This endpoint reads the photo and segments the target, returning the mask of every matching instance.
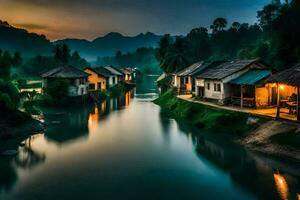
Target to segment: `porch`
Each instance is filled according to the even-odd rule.
[[[197,103],[208,106],[231,111],[241,112],[264,117],[277,118],[277,108],[276,106],[272,106],[264,108],[254,109],[256,108],[242,107],[234,105],[233,104],[224,106],[225,105],[218,105],[212,102],[207,101],[203,100],[197,100],[192,97],[192,95],[179,95],[178,98],[185,100],[190,102]],[[285,107],[280,109],[280,118],[292,121],[297,121],[297,116],[294,114],[290,112],[289,108]]]

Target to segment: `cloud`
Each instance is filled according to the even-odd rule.
[[[16,26],[22,28],[33,30],[45,30],[49,28],[48,26],[39,24],[25,23],[15,23],[17,24],[13,24]]]

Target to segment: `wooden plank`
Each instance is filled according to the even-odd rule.
[[[277,89],[277,107],[276,118],[279,118],[280,116],[280,92],[279,85],[280,84],[276,83]]]

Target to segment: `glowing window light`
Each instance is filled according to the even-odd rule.
[[[279,174],[274,174],[274,178],[277,190],[281,198],[281,199],[286,200],[288,200],[288,186],[286,181],[284,177]]]
[[[285,89],[285,85],[279,85],[279,87],[282,91],[283,90]]]

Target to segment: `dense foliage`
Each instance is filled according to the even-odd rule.
[[[55,67],[64,65],[68,65],[82,69],[90,66],[90,62],[89,64],[85,59],[81,57],[77,51],[71,52],[71,51],[67,45],[63,44],[61,45],[56,45],[53,51],[53,56],[41,56],[39,55],[26,61],[20,68],[21,71],[24,75],[29,76],[38,76],[43,72]]]
[[[115,56],[109,57],[98,57],[97,61],[97,65],[102,66],[108,65],[112,65],[118,67],[136,67],[140,69],[142,71],[147,74],[155,74],[160,73],[159,63],[158,62],[155,56],[156,50],[157,49],[151,48],[138,48],[135,52],[123,54],[121,51],[118,51]]]
[[[193,29],[186,37],[178,37],[174,40],[167,34],[161,39],[157,53],[157,59],[159,60],[161,69],[168,73],[176,72],[184,68],[193,63],[205,60],[247,59],[260,57],[270,64],[274,70],[282,70],[300,61],[300,41],[299,37],[300,29],[298,25],[300,22],[300,0],[287,1],[283,3],[279,0],[275,0],[271,4],[267,5],[257,13],[259,24],[250,25],[246,23],[233,22],[230,26],[225,18],[217,18],[210,27],[211,31],[203,27]]]

